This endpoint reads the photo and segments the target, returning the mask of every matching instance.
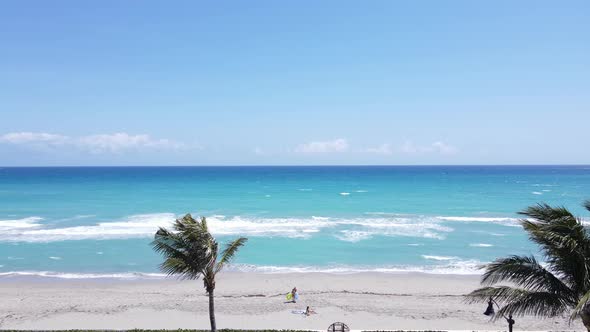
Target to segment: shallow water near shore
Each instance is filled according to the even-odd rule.
[[[36,275],[66,278],[97,278],[107,276],[116,278],[159,277],[157,265],[162,259],[151,250],[149,243],[158,226],[168,226],[175,218],[188,212],[208,217],[211,230],[221,242],[240,235],[249,237],[249,243],[240,253],[231,270],[275,273],[294,272],[321,272],[342,273],[371,271],[384,272],[410,271],[443,274],[474,274],[481,263],[509,254],[536,254],[536,250],[519,227],[517,211],[540,201],[563,206],[588,219],[580,203],[590,194],[590,166],[454,166],[384,167],[343,166],[339,167],[128,167],[0,168],[0,275]]]

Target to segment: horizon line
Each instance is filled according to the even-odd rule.
[[[523,167],[546,166],[560,166],[558,167],[568,166],[577,167],[582,166],[586,166],[590,167],[590,164],[332,164],[310,164],[306,165],[302,164],[281,164],[271,165],[258,164],[254,165],[242,164],[231,165],[225,164],[212,164],[210,165],[30,165],[4,166],[0,165],[0,169],[3,168],[110,168],[130,168],[134,167],[155,168],[162,168],[167,167],[171,168],[192,167],[278,167],[475,167],[479,166],[488,167],[503,167],[510,166]]]

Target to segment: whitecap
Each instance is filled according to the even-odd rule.
[[[542,195],[543,193],[542,192],[534,191],[532,192],[531,193],[531,194],[538,195]]]
[[[365,215],[371,215],[383,217],[404,217],[408,218],[412,217],[417,218],[421,218],[425,216],[422,216],[414,215],[402,213],[388,212],[384,212],[378,211],[376,212],[364,212]]]
[[[357,190],[354,192],[359,193],[366,193],[369,191],[365,190]]]
[[[470,216],[466,217],[462,216],[437,216],[436,218],[443,221],[456,222],[481,222],[498,224],[500,225],[514,227],[520,227],[520,222],[519,224],[520,219],[516,218],[508,217],[474,217]]]
[[[97,216],[95,215],[76,215],[73,217],[65,218],[54,220],[53,221],[61,222],[68,221],[73,221],[83,219],[92,218]]]
[[[468,246],[473,247],[493,247],[493,245],[492,244],[480,243],[473,243]]]
[[[467,222],[471,221],[476,222],[516,222],[520,219],[516,218],[504,217],[476,217],[444,216],[437,216],[438,219],[448,221],[462,221]]]
[[[305,229],[301,231],[304,233],[317,233],[321,230],[317,229]]]
[[[50,271],[11,271],[0,273],[0,277],[19,277],[24,276],[48,278],[71,279],[162,279],[166,277],[166,274],[154,273],[143,273],[135,272],[106,274],[92,273],[66,273]]]
[[[78,226],[59,228],[42,228],[38,226],[21,229],[11,229],[0,234],[0,240],[9,241],[44,242],[71,240],[102,239],[108,239],[127,238],[152,236],[159,226],[170,226],[175,217],[173,214],[162,214],[138,215],[127,217],[123,221],[115,222],[105,222],[87,226]]]
[[[314,216],[310,218],[263,218],[240,216],[229,217],[213,216],[208,219],[208,225],[211,232],[215,235],[274,236],[294,238],[307,238],[318,232],[335,228],[364,232],[363,240],[376,235],[393,237],[402,236],[444,239],[445,233],[452,232],[452,228],[441,224],[441,220],[436,218],[419,216],[396,217],[360,218],[331,218]],[[30,229],[19,229],[4,233],[0,233],[0,241],[47,242],[71,240],[143,238],[148,238],[153,236],[158,227],[170,227],[177,216],[170,213],[159,214],[137,215],[124,218],[120,221],[104,222],[93,225],[77,226],[58,228],[49,228],[37,227]],[[339,233],[340,238],[346,241],[351,241],[352,237]]]
[[[420,255],[425,259],[430,260],[443,261],[454,260],[458,259],[458,257],[452,256],[446,256],[428,255]]]
[[[50,256],[49,259],[56,260],[62,260],[62,258],[57,256]]]
[[[396,265],[374,266],[357,266],[345,265],[319,266],[262,266],[238,264],[229,266],[228,270],[232,271],[249,272],[253,272],[269,274],[302,273],[324,273],[337,274],[374,273],[421,273],[434,274],[457,275],[477,275],[481,274],[480,266],[485,263],[477,260],[454,260],[443,264],[431,265]]]
[[[235,271],[242,272],[252,272],[268,274],[317,273],[344,274],[367,273],[419,273],[453,275],[477,275],[481,274],[480,266],[485,263],[477,260],[460,260],[458,259],[434,265],[381,265],[375,266],[341,265],[317,266],[275,266],[240,264],[231,264],[225,269],[229,272]],[[11,271],[7,272],[0,272],[0,277],[6,278],[15,277],[33,277],[67,279],[118,279],[129,280],[152,279],[164,279],[169,278],[166,274],[158,273],[133,272],[113,273],[69,273],[50,271]]]
[[[407,244],[407,246],[422,246],[425,244],[417,243],[411,243]]]
[[[348,192],[341,192],[340,195],[345,196],[347,196],[351,194]]]
[[[0,220],[0,232],[4,233],[9,232],[25,229],[37,228],[41,226],[39,222],[44,219],[40,217],[32,216],[34,217],[29,217],[20,219],[6,220]]]
[[[365,231],[343,230],[344,231],[340,231],[340,235],[336,235],[334,236],[340,240],[348,242],[358,242],[362,240],[370,239],[374,233],[373,232]]]

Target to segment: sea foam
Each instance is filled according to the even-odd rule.
[[[230,266],[229,270],[244,272],[251,272],[272,274],[293,273],[320,273],[347,274],[373,272],[380,273],[417,273],[440,274],[469,275],[476,275],[481,274],[480,268],[484,263],[477,260],[463,260],[454,258],[453,260],[449,260],[432,265],[395,265],[373,266],[360,266],[336,265],[323,267],[311,266],[261,266],[240,264]]]
[[[208,218],[208,224],[212,234],[221,236],[242,235],[252,237],[271,237],[308,238],[318,233],[330,234],[337,239],[348,242],[359,242],[377,236],[395,237],[400,236],[436,239],[446,239],[446,234],[454,230],[448,222],[486,222],[509,226],[519,226],[517,218],[497,217],[472,217],[442,216],[434,217],[413,215],[375,214],[369,217],[359,218],[339,218],[323,216],[311,216],[307,218],[267,218],[247,216],[238,216],[228,217],[221,215],[214,215]],[[152,237],[158,227],[170,227],[177,216],[172,213],[131,215],[118,220],[94,224],[58,228],[41,224],[42,218],[36,217],[0,221],[0,241],[47,242],[71,240],[146,238]]]
[[[428,255],[422,255],[423,258],[429,260],[443,261],[456,260],[458,259],[458,257],[452,256],[446,256]]]
[[[0,232],[12,232],[17,231],[21,229],[27,229],[36,228],[41,226],[39,222],[44,218],[32,216],[34,217],[29,217],[20,219],[6,220],[0,220]]]
[[[0,272],[0,277],[39,277],[48,278],[71,279],[161,279],[166,277],[166,274],[154,273],[141,273],[137,272],[119,273],[111,273],[113,274],[106,273],[102,274],[98,273],[66,273],[51,271],[12,271],[8,272]]]
[[[269,274],[318,273],[343,274],[366,273],[416,273],[439,274],[464,275],[476,275],[481,274],[480,267],[483,263],[476,260],[454,260],[444,264],[426,265],[400,265],[366,266],[337,265],[327,266],[281,266],[263,265],[233,264],[226,267],[226,272],[243,272]],[[21,277],[71,279],[117,279],[126,280],[149,279],[162,279],[169,278],[166,274],[158,273],[129,272],[117,273],[77,273],[50,271],[30,271],[18,271],[0,272],[0,278],[16,278]]]
[[[462,216],[437,216],[438,220],[453,222],[478,222],[499,224],[500,225],[514,227],[520,227],[519,220],[521,219],[509,217],[484,217]]]

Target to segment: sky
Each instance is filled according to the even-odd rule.
[[[590,164],[590,1],[422,1],[270,1],[22,1],[3,1],[0,7],[0,166],[105,165],[338,165],[501,164]]]

